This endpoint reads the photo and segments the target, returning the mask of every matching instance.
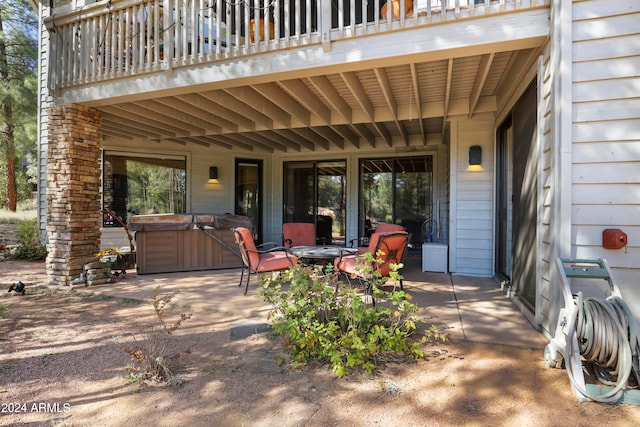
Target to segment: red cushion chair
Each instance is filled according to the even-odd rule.
[[[256,246],[250,229],[242,227],[234,228],[235,239],[240,249],[243,262],[243,267],[239,285],[242,285],[245,269],[248,271],[244,294],[247,294],[248,287],[251,274],[284,270],[297,264],[297,259],[293,256],[283,247],[275,247],[265,250],[258,250]],[[266,243],[258,246],[263,247],[270,244]]]
[[[388,223],[378,223],[374,231],[374,234],[377,233],[400,232],[405,231],[403,226],[398,224]],[[362,254],[368,252],[371,241],[371,237],[362,241],[363,245],[359,245],[358,249],[358,254]],[[353,247],[353,242],[359,239],[355,239],[351,241]],[[367,246],[367,240],[370,243]]]
[[[397,232],[374,233],[371,237],[367,251],[373,255],[373,263],[370,267],[372,272],[379,272],[381,277],[389,277],[391,270],[390,264],[399,264],[401,263],[408,244],[409,234],[404,231],[395,231]],[[355,255],[345,255],[337,258],[333,261],[337,271],[342,272],[351,284],[351,279],[356,279],[361,283],[365,285],[367,293],[371,293],[372,287],[370,275],[366,271],[362,271],[362,266],[366,266],[367,260],[363,253]],[[400,287],[403,291],[403,286],[402,279],[400,279]],[[376,260],[382,260],[380,263]]]
[[[283,223],[283,242],[285,247],[290,248],[294,246],[307,246],[316,245],[316,238],[315,227],[313,223]]]

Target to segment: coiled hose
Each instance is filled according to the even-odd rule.
[[[577,375],[583,375],[581,362],[579,366],[573,366],[572,358],[565,359],[570,380],[573,386],[586,397],[594,401],[603,402],[614,402],[619,400],[628,382],[633,367],[638,381],[638,348],[636,323],[626,303],[619,296],[610,296],[606,300],[591,298],[584,299],[581,292],[574,299],[578,312],[576,322],[576,331],[579,350],[584,360],[593,363],[594,373],[599,382],[613,387],[604,393],[595,395],[582,388],[576,379]]]

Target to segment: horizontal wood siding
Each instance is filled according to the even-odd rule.
[[[488,277],[493,275],[494,196],[494,137],[492,121],[472,120],[451,122],[456,131],[451,135],[454,139],[455,155],[452,159],[452,183],[455,187],[454,203],[451,230],[452,259],[450,265],[451,271],[457,274]],[[480,145],[482,149],[482,164],[480,169],[468,166],[469,146]]]
[[[619,271],[622,278],[634,277],[629,271],[640,273],[640,90],[638,86],[640,75],[640,1],[573,1],[573,66],[572,107],[573,111],[572,182],[572,252],[578,258],[606,258],[613,269]],[[611,250],[602,248],[602,230],[607,228],[620,228],[629,235],[629,245],[627,249]],[[618,282],[624,297],[626,289],[637,287],[637,280]],[[638,300],[631,306],[637,318],[640,314]]]
[[[38,150],[37,203],[39,227],[41,231],[41,236],[46,236],[47,204],[47,181],[46,177],[47,165],[48,139],[48,109],[53,106],[53,100],[49,93],[48,87],[49,53],[49,34],[44,25],[40,25],[39,52],[39,66],[38,73],[39,85],[38,102],[39,106],[37,122],[38,122]],[[42,12],[39,15],[39,19],[48,15],[48,8],[43,5],[43,3],[38,3]]]

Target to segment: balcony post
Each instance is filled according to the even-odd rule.
[[[323,49],[325,52],[329,52],[331,49],[331,0],[319,0],[320,7],[320,11],[319,15],[320,19],[320,27]]]

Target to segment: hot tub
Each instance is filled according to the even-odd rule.
[[[204,270],[242,267],[242,261],[237,253],[238,249],[232,229],[236,227],[252,227],[251,221],[245,216],[205,214],[155,214],[151,215],[136,215],[129,220],[129,230],[135,232],[136,248],[136,265],[138,274]]]

